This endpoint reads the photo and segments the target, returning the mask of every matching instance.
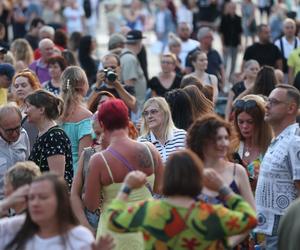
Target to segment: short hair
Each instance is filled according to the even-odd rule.
[[[25,98],[25,102],[39,108],[44,108],[44,113],[47,118],[51,120],[55,120],[62,114],[63,108],[63,100],[50,92],[46,90],[40,89],[30,94]]]
[[[62,72],[63,71],[64,71],[67,66],[67,63],[65,59],[63,58],[65,57],[59,56],[53,56],[49,58],[47,62],[49,67],[49,65],[52,65],[57,63],[59,66]]]
[[[232,136],[231,125],[216,114],[207,114],[201,118],[196,120],[191,126],[188,131],[187,136],[187,147],[190,149],[200,157],[203,161],[205,157],[204,152],[205,147],[209,143],[215,143],[217,132],[218,129],[224,127],[227,131],[229,136]]]
[[[300,104],[300,94],[299,90],[295,87],[291,85],[285,84],[279,84],[274,88],[279,88],[284,89],[286,90],[288,99],[292,100],[296,103],[297,107],[297,109],[299,108]]]
[[[175,127],[174,123],[173,122],[170,108],[168,104],[165,99],[166,98],[160,97],[152,97],[146,101],[143,107],[143,113],[150,105],[154,104],[157,105],[159,109],[163,112],[163,122],[161,130],[163,138],[166,140],[167,139],[169,134]],[[142,116],[141,129],[141,135],[144,136],[150,133],[150,129],[147,124],[144,116]]]
[[[54,40],[53,40],[55,44],[64,48],[67,48],[68,41],[68,37],[66,33],[63,29],[57,29],[55,32],[54,36]]]
[[[257,33],[263,32],[261,31],[265,28],[269,28],[270,27],[266,24],[261,24],[259,25],[258,25],[257,29]]]
[[[251,59],[249,60],[248,60],[244,63],[243,68],[246,69],[251,66],[251,65],[256,64],[259,66],[260,66],[258,62],[256,61],[258,60]]]
[[[197,35],[197,39],[200,40],[206,36],[207,36],[208,33],[212,32],[212,29],[208,27],[201,27],[198,31]]]
[[[34,162],[30,161],[26,161],[24,162],[18,162],[5,173],[5,179],[9,181],[13,188],[15,190],[22,186],[26,184],[30,184],[34,179],[35,178],[41,175],[41,172],[39,168]]]
[[[52,40],[48,38],[45,38],[41,40],[38,45],[39,49],[43,49],[41,48],[47,43],[52,44],[54,47],[54,44]]]
[[[117,62],[118,66],[120,66],[121,65],[120,58],[117,54],[113,53],[110,53],[106,54],[104,57],[103,55],[102,62],[106,59],[106,58],[111,57],[115,58]]]
[[[197,155],[190,150],[180,150],[170,155],[167,160],[163,177],[163,186],[162,191],[165,196],[171,196],[180,195],[187,196],[193,198],[200,194],[203,186],[203,164]]]
[[[22,114],[20,108],[15,104],[17,103],[11,102],[9,103],[8,103],[4,105],[0,106],[0,121],[1,123],[2,118],[8,117],[7,116],[12,114],[14,111],[19,117],[21,122],[22,118]]]
[[[39,35],[40,34],[44,32],[52,36],[53,38],[55,34],[55,29],[52,27],[48,25],[44,25],[39,31]]]
[[[108,100],[102,104],[99,108],[98,113],[98,119],[100,123],[102,122],[104,126],[104,128],[110,131],[121,129],[128,127],[129,119],[128,113],[128,109],[124,102],[122,100],[118,99],[110,99],[112,100]]]
[[[161,55],[161,59],[165,57],[170,58],[173,62],[174,66],[175,65],[177,60],[175,55],[171,53],[165,53]]]
[[[182,42],[181,42],[180,38],[173,33],[169,33],[168,38],[168,45],[169,47],[174,46],[181,46]]]
[[[283,22],[283,27],[285,27],[285,25],[290,23],[293,24],[294,28],[296,28],[296,22],[294,20],[290,18],[286,18]]]
[[[45,25],[45,21],[41,18],[40,17],[37,17],[33,18],[30,24],[30,30],[37,27],[39,23],[42,23],[40,24]]]

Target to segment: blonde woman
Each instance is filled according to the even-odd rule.
[[[28,67],[33,61],[33,51],[30,45],[26,39],[19,38],[19,39],[14,40],[11,45],[11,49],[10,49],[16,61],[16,72],[18,72]]]
[[[144,142],[151,142],[156,148],[159,152],[164,163],[170,154],[180,149],[185,148],[186,130],[176,128],[173,122],[171,112],[168,104],[164,98],[160,97],[153,97],[146,101],[143,109],[142,118],[141,137],[138,138],[139,141]]]
[[[61,120],[61,125],[67,134],[71,141],[72,147],[73,169],[75,174],[77,170],[78,159],[82,152],[84,148],[90,146],[92,143],[92,114],[87,108],[83,100],[87,93],[89,87],[87,77],[84,71],[80,67],[76,66],[70,66],[62,73],[61,80],[62,85],[61,90],[62,99],[64,100],[64,109]]]

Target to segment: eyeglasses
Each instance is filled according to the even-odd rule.
[[[154,115],[158,113],[160,111],[156,109],[152,109],[148,111],[144,111],[143,113],[143,116],[146,117],[149,115]]]
[[[274,98],[268,98],[267,100],[267,104],[268,104],[272,107],[278,105],[279,104],[283,104],[281,103],[287,104],[287,102],[278,100]]]
[[[14,128],[10,128],[6,129],[2,128],[3,129],[5,133],[10,135],[14,133],[15,132],[19,133],[21,129],[21,125],[18,126]]]
[[[257,105],[256,101],[252,100],[246,100],[248,101],[242,100],[237,100],[234,104],[234,108],[237,110],[241,110],[245,111],[246,110],[251,109],[257,106]]]
[[[170,65],[174,63],[170,61],[163,61],[165,60],[161,61],[161,64],[165,64]]]

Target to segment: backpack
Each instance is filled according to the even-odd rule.
[[[90,0],[84,0],[83,3],[83,8],[85,13],[85,17],[87,18],[91,17],[92,13],[92,9]]]
[[[279,37],[280,46],[280,50],[282,55],[283,67],[283,71],[284,73],[288,73],[288,69],[287,60],[285,57],[283,42],[283,37],[281,37],[280,39]],[[295,38],[294,43],[294,48],[295,50],[298,46],[297,42],[297,38]]]

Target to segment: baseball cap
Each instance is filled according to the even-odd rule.
[[[108,45],[108,49],[110,50],[116,48],[116,44],[117,45],[121,43],[125,43],[126,41],[126,40],[125,36],[119,33],[115,33],[111,35],[109,39]]]
[[[0,65],[0,75],[5,75],[10,79],[8,80],[12,80],[13,77],[15,73],[15,69],[14,68],[11,64],[5,63],[1,64]]]
[[[144,37],[141,31],[137,30],[132,30],[128,32],[126,36],[126,42],[128,43],[135,42],[144,38],[147,38],[145,37]]]

